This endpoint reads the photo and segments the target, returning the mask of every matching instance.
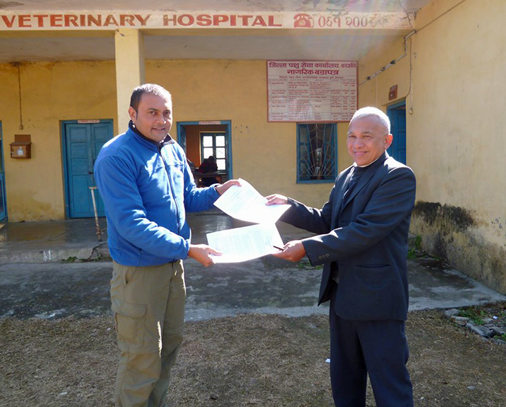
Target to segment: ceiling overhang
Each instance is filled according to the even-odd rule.
[[[36,0],[0,1],[0,62],[95,60],[114,60],[114,38],[116,31],[124,29],[140,29],[144,35],[146,59],[336,59],[357,60],[385,40],[405,35],[412,30],[411,14],[430,0],[325,0],[191,0],[191,8],[188,1],[180,0],[173,1],[149,0],[143,3],[143,9],[137,9],[138,1],[129,0],[109,1],[105,7],[103,1],[89,0],[85,2],[73,0]]]

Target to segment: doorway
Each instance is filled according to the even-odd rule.
[[[90,120],[88,121],[62,121],[62,143],[65,180],[65,194],[67,213],[67,218],[85,218],[94,216],[94,210],[90,187],[96,186],[93,166],[100,150],[105,143],[113,137],[113,120]],[[98,190],[94,190],[98,216],[105,216],[104,205]]]
[[[187,158],[198,168],[205,158],[206,160],[210,155],[214,155],[217,166],[220,182],[233,178],[231,135],[230,129],[231,125],[231,121],[214,121],[212,122],[180,122],[177,124],[178,138],[179,143],[185,151]]]
[[[0,221],[6,220],[7,216],[6,200],[5,185],[5,174],[3,154],[3,139],[2,124],[0,121]]]
[[[391,132],[393,136],[393,140],[392,144],[388,150],[389,155],[401,163],[406,164],[406,108],[405,101],[387,107],[387,114],[391,123]]]

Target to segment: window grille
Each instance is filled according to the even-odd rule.
[[[308,182],[334,182],[337,174],[337,150],[336,146],[337,132],[337,127],[335,123],[319,123],[315,124],[297,124],[298,157],[297,182],[303,183]]]

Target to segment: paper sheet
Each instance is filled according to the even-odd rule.
[[[241,179],[241,186],[231,186],[221,197],[217,199],[214,205],[229,215],[237,219],[253,223],[275,223],[291,205],[278,205],[266,206],[267,199],[261,195],[246,181]]]
[[[273,246],[283,247],[284,245],[275,224],[260,224],[233,229],[224,230],[207,234],[208,243],[210,247],[221,252],[222,256],[211,256],[214,263],[233,263],[247,261],[280,251]]]

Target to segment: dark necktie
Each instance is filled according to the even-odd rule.
[[[357,185],[362,175],[364,174],[368,167],[361,167],[355,166],[346,190],[343,196],[342,203],[342,207],[349,201],[349,197],[350,197],[354,189]]]

